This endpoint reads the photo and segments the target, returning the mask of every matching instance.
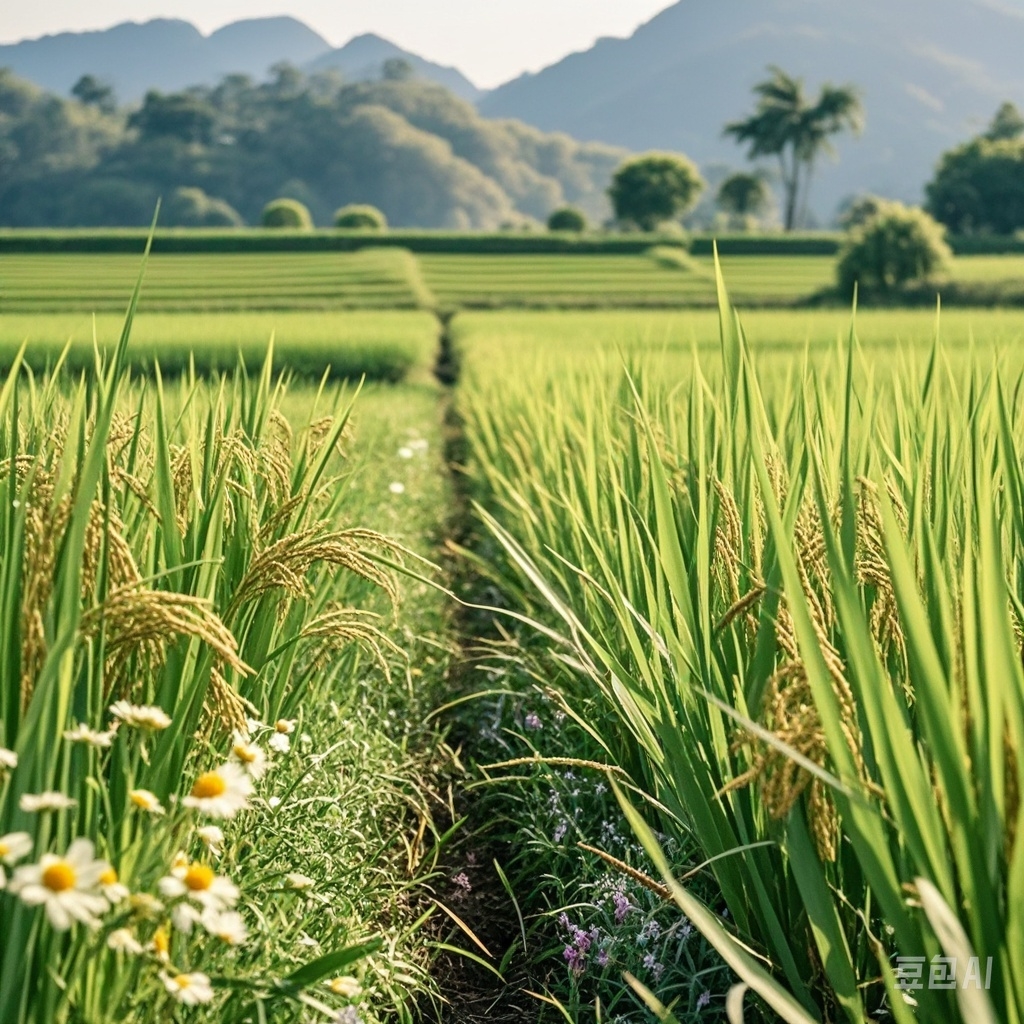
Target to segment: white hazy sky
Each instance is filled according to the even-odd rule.
[[[304,21],[337,47],[358,33],[375,32],[430,60],[456,66],[482,87],[493,87],[527,70],[536,71],[575,50],[584,49],[600,36],[623,36],[667,6],[673,0],[339,0],[103,0],[40,0],[34,3],[0,0],[0,42],[11,42],[58,32],[106,28],[121,21],[144,21],[156,17],[175,17],[190,21],[206,33],[241,18],[288,14]]]

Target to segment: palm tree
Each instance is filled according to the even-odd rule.
[[[863,109],[857,89],[851,86],[824,85],[813,105],[806,97],[802,80],[789,75],[776,65],[769,69],[771,77],[753,87],[758,99],[754,113],[746,119],[728,124],[723,131],[741,143],[749,143],[748,157],[775,156],[779,161],[785,197],[784,224],[789,232],[806,213],[807,198],[816,160],[823,153],[833,153],[830,137],[846,129],[859,133],[863,126]]]

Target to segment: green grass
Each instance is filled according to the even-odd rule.
[[[143,311],[193,311],[283,309],[410,308],[425,304],[414,257],[402,249],[368,249],[353,253],[296,253],[168,254],[151,256],[140,306]],[[137,254],[0,254],[0,313],[71,310],[93,312],[120,311],[138,270]]]
[[[429,367],[436,344],[437,325],[431,314],[416,311],[356,310],[350,311],[235,313],[143,313],[136,319],[128,361],[133,368],[148,373],[158,361],[163,372],[170,375],[186,372],[192,359],[199,375],[234,370],[240,353],[250,368],[262,364],[272,336],[279,365],[299,376],[317,378],[329,369],[331,376],[396,381],[416,369]],[[0,367],[7,367],[23,343],[28,342],[26,360],[36,371],[53,364],[69,340],[72,344],[67,361],[73,370],[90,369],[93,362],[93,317],[83,313],[0,314]],[[100,314],[95,317],[96,336],[104,349],[117,340],[121,318],[115,314]]]

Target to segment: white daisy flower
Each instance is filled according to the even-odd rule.
[[[279,753],[288,753],[291,748],[291,741],[289,735],[279,732],[275,732],[271,737],[268,742],[269,747],[273,750]]]
[[[171,911],[171,923],[176,930],[185,934],[191,934],[195,925],[202,919],[202,913],[197,907],[185,902],[174,905]]]
[[[91,927],[98,925],[97,917],[110,909],[107,899],[97,891],[101,876],[111,867],[107,862],[94,859],[94,845],[89,839],[79,838],[71,843],[63,858],[53,854],[44,854],[39,863],[17,868],[9,886],[9,891],[19,896],[23,902],[31,906],[42,905],[54,930],[66,931],[76,920]]]
[[[269,726],[259,720],[251,718],[246,718],[246,734],[251,736],[267,730]]]
[[[235,946],[244,944],[248,937],[247,927],[241,914],[235,911],[217,911],[209,910],[203,913],[201,922],[207,933],[228,945]]]
[[[33,843],[31,836],[25,832],[19,832],[0,836],[0,890],[6,886],[6,874],[3,866],[13,866],[17,861],[30,853],[32,849]]]
[[[130,890],[120,882],[117,871],[109,865],[99,878],[99,885],[104,896],[112,906],[126,900],[130,895]]]
[[[267,802],[269,809],[275,809],[280,806],[282,802],[280,797],[275,796],[271,796]]]
[[[299,873],[290,873],[285,876],[285,881],[288,888],[296,890],[304,890],[313,887],[315,883],[313,879]]]
[[[63,734],[64,739],[73,743],[83,743],[98,749],[110,747],[116,735],[116,730],[104,732],[94,730],[84,723],[78,723],[74,728],[67,730]]]
[[[278,719],[275,723],[274,728],[275,732],[289,735],[294,732],[297,724],[297,719]]]
[[[19,801],[19,807],[22,811],[30,813],[65,810],[77,806],[77,801],[60,792],[49,791],[38,794],[23,794]]]
[[[170,942],[170,936],[165,928],[161,926],[155,932],[150,943],[144,948],[148,951],[152,952],[160,961],[165,963],[169,962]]]
[[[149,790],[141,789],[134,789],[129,792],[129,799],[134,806],[150,814],[158,816],[165,814],[165,809],[156,795]]]
[[[0,772],[7,770],[12,770],[16,768],[18,763],[18,755],[13,751],[6,748],[0,747]]]
[[[249,775],[236,763],[228,762],[218,768],[200,775],[193,787],[189,796],[184,797],[182,801],[184,805],[216,818],[232,818],[240,811],[248,808],[248,798],[253,794],[253,782]]]
[[[170,899],[185,897],[205,908],[217,911],[233,907],[239,896],[239,889],[225,876],[218,876],[209,866],[197,862],[182,866],[174,866],[170,875],[161,878],[157,886],[164,897]]]
[[[119,928],[110,933],[106,942],[109,949],[134,955],[140,955],[144,952],[144,948],[134,936],[129,928]]]
[[[212,825],[208,825],[197,828],[197,833],[205,846],[212,856],[216,858],[220,856],[223,850],[225,839],[223,831],[217,826]]]
[[[231,752],[233,758],[242,765],[253,779],[260,779],[265,774],[268,767],[267,753],[260,747],[249,741],[248,737],[235,731]]]
[[[326,983],[333,993],[350,999],[355,998],[362,994],[362,988],[357,979],[350,976],[345,976],[341,977],[337,977]]]
[[[405,485],[398,481],[396,481],[389,484],[389,490],[392,495],[402,495],[405,491]]]
[[[408,446],[403,446],[398,449],[398,456],[404,459],[412,459],[414,456],[414,450]]]
[[[159,731],[167,728],[171,723],[171,718],[160,707],[149,705],[135,705],[126,700],[119,700],[109,707],[109,713],[128,726],[146,731]]]
[[[202,972],[182,973],[172,976],[162,971],[159,976],[169,994],[177,1001],[189,1006],[208,1003],[212,1001],[215,995],[208,976]]]

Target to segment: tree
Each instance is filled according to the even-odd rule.
[[[908,283],[928,280],[947,267],[952,258],[952,253],[945,240],[943,227],[922,209],[907,207],[899,203],[882,201],[875,215],[850,231],[840,251],[837,263],[838,286],[845,295],[851,295],[856,284],[867,290],[889,295]]]
[[[768,210],[772,201],[771,193],[761,174],[737,173],[728,177],[719,187],[716,198],[717,206],[733,220],[745,227],[749,226],[750,221]]]
[[[387,227],[387,220],[385,216],[377,207],[366,204],[351,204],[338,209],[334,216],[334,226],[341,229],[385,231]]]
[[[848,129],[859,133],[863,125],[863,109],[857,90],[850,85],[838,87],[826,83],[813,103],[806,97],[802,80],[791,76],[776,66],[770,66],[771,77],[755,86],[754,91],[758,98],[754,112],[748,118],[725,125],[724,133],[747,145],[750,159],[768,156],[778,158],[785,197],[784,226],[790,232],[806,213],[809,189],[817,160],[822,153],[833,154],[830,137]]]
[[[984,137],[991,141],[1016,140],[1024,137],[1024,117],[1016,106],[1011,102],[1004,102],[997,111]]]
[[[838,220],[841,227],[845,230],[849,231],[866,223],[878,214],[888,204],[887,200],[872,194],[862,194],[848,199],[841,206]]]
[[[926,187],[927,209],[952,231],[958,233],[980,233],[1011,234],[1024,226],[1024,138],[993,140],[983,135],[943,155],[934,178]]]
[[[85,74],[79,78],[71,90],[71,94],[85,106],[93,106],[105,113],[112,113],[117,108],[113,90],[109,85],[99,80],[91,74]]]
[[[288,198],[279,198],[270,202],[264,207],[261,217],[262,226],[268,228],[274,228],[306,230],[312,229],[313,223],[311,215],[307,207],[296,200]]]
[[[583,212],[573,207],[564,207],[554,211],[549,217],[547,223],[548,229],[553,232],[572,232],[581,233],[586,231],[588,226],[587,219]]]
[[[414,78],[415,72],[413,65],[406,59],[401,57],[394,57],[384,60],[382,67],[382,78],[386,81],[408,81]]]
[[[619,223],[632,223],[644,231],[653,231],[660,225],[681,216],[693,206],[704,187],[704,183],[695,165],[686,156],[656,152],[642,155],[626,161],[615,171],[609,193]]]
[[[188,93],[165,95],[151,89],[146,95],[142,107],[130,116],[128,123],[129,127],[138,129],[143,140],[151,140],[162,137],[174,138],[189,144],[210,144],[217,113],[204,98]]]

